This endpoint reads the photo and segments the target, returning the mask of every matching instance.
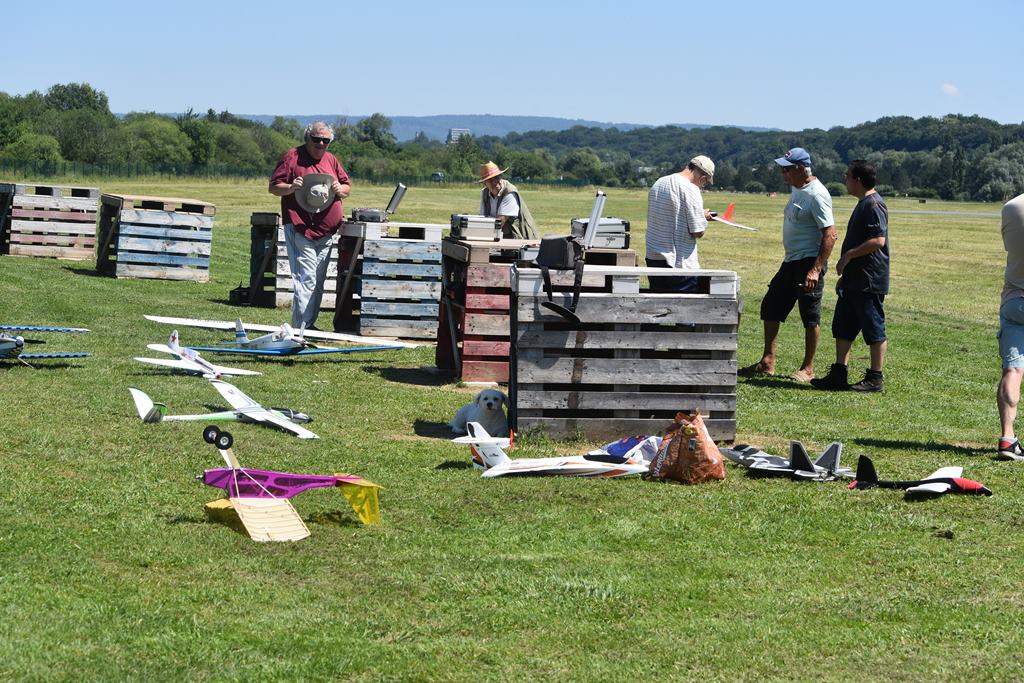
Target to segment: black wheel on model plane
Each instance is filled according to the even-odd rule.
[[[231,448],[233,441],[233,436],[227,431],[218,433],[215,444],[218,449],[225,450]]]
[[[222,431],[215,425],[209,425],[203,429],[203,437],[206,442],[212,445],[216,443]]]

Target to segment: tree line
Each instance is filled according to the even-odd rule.
[[[939,118],[885,117],[855,126],[797,131],[749,131],[734,127],[684,128],[666,125],[625,131],[578,126],[564,131],[535,131],[497,136],[462,136],[455,144],[443,144],[420,133],[411,141],[397,142],[388,117],[378,113],[357,121],[335,120],[336,139],[332,149],[353,177],[371,180],[443,174],[449,180],[473,180],[478,165],[489,158],[506,168],[514,180],[592,183],[607,187],[648,185],[659,176],[680,169],[690,157],[704,153],[716,161],[715,188],[751,192],[786,191],[786,186],[772,160],[794,145],[810,150],[816,174],[837,194],[848,162],[859,157],[873,161],[879,169],[879,188],[883,193],[962,200],[1001,201],[1024,192],[1024,124],[1003,124],[977,116],[951,115]],[[186,112],[174,116],[134,112],[119,118],[110,111],[107,95],[85,83],[68,83],[16,97],[0,92],[0,160],[18,162],[73,162],[97,166],[135,164],[178,173],[269,173],[285,150],[302,142],[302,129],[296,120],[277,116],[269,126],[224,111]]]

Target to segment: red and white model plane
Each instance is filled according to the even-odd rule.
[[[716,212],[712,212],[710,220],[722,223],[737,228],[750,231],[757,231],[757,228],[751,227],[736,223],[731,220],[734,210],[734,203],[730,203],[725,213],[720,216]]]

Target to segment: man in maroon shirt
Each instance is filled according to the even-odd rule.
[[[292,326],[313,329],[320,308],[334,233],[339,229],[344,219],[343,200],[350,194],[351,188],[347,174],[336,157],[326,150],[334,138],[332,127],[319,120],[306,127],[304,145],[286,151],[270,179],[269,192],[281,198],[281,211],[289,263],[294,285],[292,308]],[[296,194],[303,186],[303,177],[313,173],[324,173],[332,177],[330,202],[322,211],[312,212],[302,208],[296,198]]]

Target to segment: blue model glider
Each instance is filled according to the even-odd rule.
[[[93,354],[81,352],[45,353],[31,354],[22,352],[26,344],[42,344],[46,341],[35,339],[27,339],[19,335],[11,336],[7,332],[31,332],[84,333],[91,332],[87,329],[78,328],[39,326],[28,326],[0,325],[0,360],[11,360],[15,359],[30,367],[28,360],[89,357]]]

